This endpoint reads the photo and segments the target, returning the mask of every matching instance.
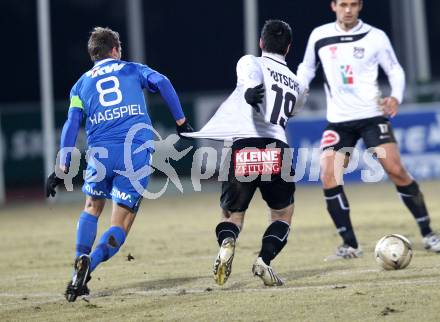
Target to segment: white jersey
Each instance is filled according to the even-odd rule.
[[[384,114],[379,107],[379,100],[381,96],[377,81],[378,73],[378,65],[380,65],[387,75],[392,90],[391,95],[401,102],[403,97],[405,82],[404,72],[397,59],[388,37],[383,31],[373,27],[359,20],[358,24],[349,31],[342,30],[336,22],[323,25],[314,29],[309,38],[303,62],[299,65],[297,73],[299,79],[307,88],[314,75],[320,61],[324,72],[325,88],[327,99],[327,118],[329,122],[340,122],[363,119],[378,116]]]
[[[215,114],[199,132],[188,133],[182,134],[189,137],[207,138],[221,140],[232,140],[251,137],[272,138],[280,140],[287,143],[285,128],[288,120],[304,102],[304,86],[300,85],[296,76],[287,66],[283,56],[264,52],[260,58],[250,55],[243,56],[237,63],[237,85],[235,90],[222,104]],[[257,108],[253,107],[246,102],[244,96],[247,89],[251,88],[264,83],[264,100]]]

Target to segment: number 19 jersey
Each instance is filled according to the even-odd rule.
[[[153,93],[157,90],[148,86],[148,76],[156,72],[145,65],[112,59],[104,59],[95,64],[93,68],[85,73],[72,88],[70,95],[70,108],[82,108],[86,118],[86,132],[89,146],[99,146],[123,143],[130,128],[134,125],[139,123],[151,125],[143,92],[144,87]],[[141,144],[152,138],[152,132],[145,128],[136,133],[133,142]]]
[[[294,74],[287,66],[283,56],[264,52],[260,58],[250,55],[243,56],[237,63],[237,85],[234,91],[222,104],[215,114],[199,132],[185,133],[184,135],[190,137],[205,138],[221,140],[234,140],[244,138],[273,138],[287,143],[285,128],[288,120],[305,101],[305,88],[299,82]],[[262,103],[254,107],[248,104],[244,97],[246,90],[264,83],[264,98]]]
[[[304,89],[300,84],[296,76],[288,67],[282,56],[267,53],[263,53],[262,57],[244,56],[239,62],[237,68],[238,86],[242,86],[244,91],[258,83],[264,83],[265,93],[263,103],[258,108],[264,119],[264,124],[259,122],[259,118],[256,118],[256,127],[257,131],[265,127],[270,127],[277,126],[278,131],[284,131],[287,121],[304,102]]]

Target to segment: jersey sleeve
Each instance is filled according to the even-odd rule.
[[[70,101],[69,108],[77,108],[83,110],[84,110],[84,104],[80,96],[80,87],[82,78],[80,78],[75,84],[72,88],[70,92]]]
[[[176,121],[185,118],[178,96],[174,88],[168,78],[160,73],[152,69],[145,65],[137,64],[141,79],[142,88],[146,88],[149,92],[154,93],[160,93],[165,102],[173,117]]]
[[[261,69],[259,65],[256,61],[254,56],[250,55],[246,55],[241,58],[238,62],[236,67],[237,75],[237,83],[244,85],[244,88],[252,88],[263,83],[264,79]]]
[[[61,151],[61,156],[60,160],[62,160],[64,166],[69,167],[71,158],[71,153],[67,152],[65,148],[71,148],[75,147],[75,145],[78,134],[82,121],[82,114],[83,116],[82,109],[76,108],[69,108],[68,117],[64,125],[62,130],[60,147]]]
[[[297,76],[299,80],[304,86],[304,87],[308,88],[310,83],[315,76],[316,72],[316,68],[318,60],[318,57],[316,57],[315,48],[315,38],[316,31],[314,30],[309,37],[306,49],[302,63],[298,67],[297,72]]]
[[[80,97],[80,93],[81,79],[72,87],[70,94],[70,100],[68,116],[62,130],[60,147],[61,151],[61,156],[60,160],[62,160],[64,166],[69,167],[71,158],[71,152],[66,152],[66,148],[71,148],[75,147],[77,137],[82,121],[83,113],[84,109],[84,105]]]
[[[176,121],[185,118],[178,96],[176,92],[169,79],[165,76],[156,72],[149,75],[148,80],[149,86],[160,93],[161,96],[166,103],[173,117]]]
[[[156,71],[145,65],[140,64],[136,64],[140,77],[142,88],[147,89],[149,92],[154,93],[158,92],[158,88],[152,86],[151,82],[149,82],[149,78],[152,74],[157,73]]]
[[[405,86],[405,75],[404,71],[402,67],[398,61],[389,39],[387,35],[383,32],[381,32],[381,41],[377,58],[380,65],[386,74],[388,78],[391,88],[391,96],[395,97],[399,101],[397,102],[402,103]]]

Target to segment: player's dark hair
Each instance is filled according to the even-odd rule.
[[[120,49],[121,43],[119,37],[119,33],[114,31],[107,27],[106,28],[100,27],[95,27],[91,33],[88,42],[88,52],[90,57],[93,62],[107,58],[109,58],[112,50],[115,47]]]
[[[292,32],[291,28],[288,23],[280,20],[267,20],[265,23],[261,32],[261,38],[262,42],[263,50],[270,53],[274,53],[278,54],[285,55],[288,47],[292,40]]]
[[[338,0],[333,0],[331,1],[337,4]],[[358,0],[360,4],[363,3],[363,0]]]

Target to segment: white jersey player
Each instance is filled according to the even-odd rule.
[[[336,22],[331,23],[315,28],[309,38],[303,62],[298,66],[298,75],[307,86],[314,77],[318,63],[322,66],[325,77],[325,88],[327,99],[327,117],[329,122],[342,122],[369,118],[383,115],[380,102],[381,94],[377,81],[379,64],[388,77],[392,89],[391,94],[398,102],[402,103],[405,80],[404,72],[397,59],[388,37],[384,32],[358,19],[357,25],[345,32]]]
[[[367,148],[371,148],[379,157],[379,161],[394,184],[403,201],[418,223],[426,249],[440,253],[440,238],[430,229],[430,220],[422,195],[417,184],[403,166],[397,144],[388,117],[394,117],[398,111],[398,105],[402,102],[405,82],[404,72],[398,61],[388,38],[384,32],[361,21],[358,17],[363,5],[363,0],[332,0],[331,5],[336,15],[336,22],[323,25],[314,29],[310,36],[303,62],[298,67],[298,78],[307,86],[314,77],[319,64],[324,71],[325,87],[327,99],[327,118],[329,123],[322,136],[321,147],[324,151],[321,158],[321,178],[328,210],[344,242],[329,259],[353,258],[362,255],[362,251],[357,242],[349,216],[350,208],[342,186],[343,159],[347,157],[347,149],[353,148],[361,137]],[[377,82],[378,65],[384,70],[391,86],[391,95],[382,99]]]
[[[291,29],[287,23],[277,20],[268,20],[262,30],[260,44],[262,51],[262,57],[248,55],[241,58],[237,65],[237,87],[207,124],[198,132],[190,133],[186,136],[226,140],[233,139],[232,152],[228,180],[222,184],[221,207],[223,211],[221,221],[216,228],[216,235],[220,249],[214,264],[214,278],[219,285],[223,285],[230,276],[236,241],[242,227],[245,213],[257,188],[259,189],[271,212],[271,222],[263,236],[261,249],[252,269],[253,274],[260,277],[265,285],[272,286],[282,285],[284,283],[271,268],[270,263],[286,244],[292,218],[295,186],[293,180],[285,181],[281,175],[282,162],[284,149],[288,148],[286,137],[284,130],[288,119],[303,102],[304,87],[300,85],[296,77],[286,65],[285,57],[289,50],[292,38]],[[248,180],[251,176],[255,180]],[[291,169],[290,163],[287,168]]]
[[[236,67],[237,77],[237,85],[234,91],[223,103],[215,114],[200,131],[187,134],[188,137],[205,138],[221,140],[234,140],[246,138],[272,138],[287,143],[285,131],[287,121],[305,102],[305,88],[299,82],[296,76],[287,66],[284,55],[263,51],[262,56],[245,55],[238,62]],[[251,105],[245,98],[245,93],[249,89],[248,96],[255,91],[261,93],[261,101],[255,102]]]

